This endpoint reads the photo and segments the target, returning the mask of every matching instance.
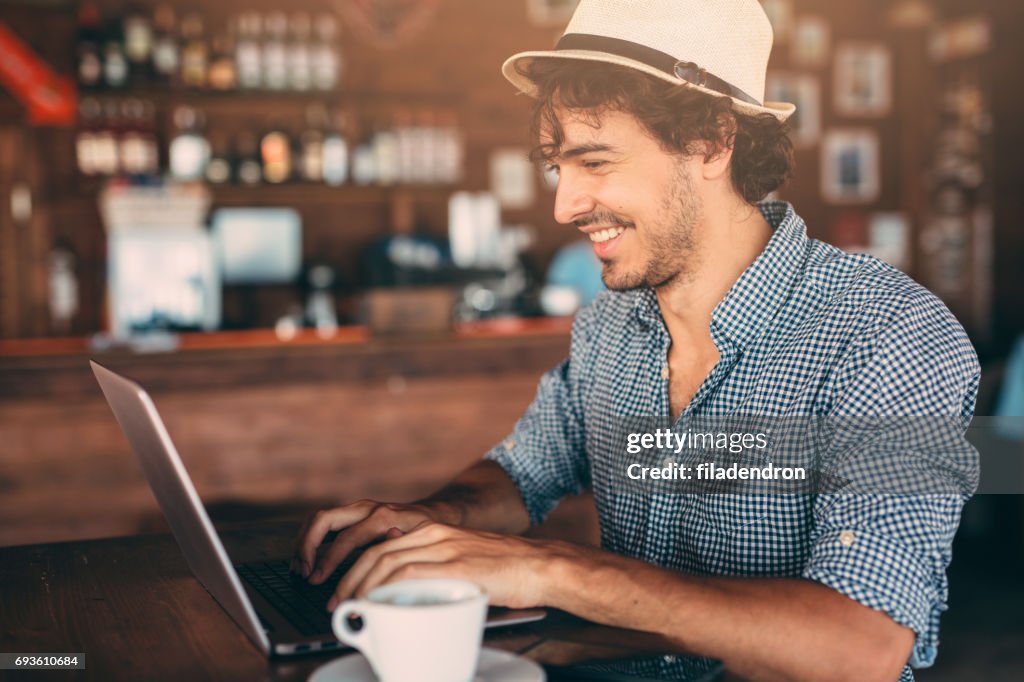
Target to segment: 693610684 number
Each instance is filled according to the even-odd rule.
[[[85,653],[0,653],[0,670],[28,670],[32,669],[45,670],[85,669]]]

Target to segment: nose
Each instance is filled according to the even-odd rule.
[[[567,224],[594,211],[596,204],[586,182],[570,169],[563,169],[556,191],[554,214],[556,221],[562,224]]]

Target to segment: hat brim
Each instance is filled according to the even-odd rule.
[[[536,59],[565,59],[583,61],[595,61],[632,68],[673,84],[682,84],[712,96],[722,97],[726,95],[701,86],[682,81],[656,68],[638,61],[600,51],[580,50],[571,49],[554,51],[530,51],[518,53],[506,60],[502,67],[503,76],[520,91],[532,97],[537,97],[537,88],[533,82],[517,70],[518,64]],[[739,112],[752,115],[769,114],[784,122],[796,111],[795,104],[782,102],[765,102],[763,107],[734,98],[730,98],[735,109]]]

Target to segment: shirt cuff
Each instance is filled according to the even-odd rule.
[[[914,667],[932,666],[937,653],[939,616],[946,608],[944,579],[937,580],[924,562],[900,543],[884,536],[861,530],[850,529],[825,533],[818,539],[802,577],[825,585],[864,605],[887,614],[897,623],[915,631],[916,639],[909,662]]]
[[[484,459],[495,462],[502,467],[517,488],[530,518],[530,522],[532,526],[541,524],[557,504],[557,499],[552,503],[550,495],[541,495],[536,492],[541,489],[543,484],[527,473],[522,466],[518,466],[521,455],[516,453],[516,449],[520,447],[513,435],[484,454]]]

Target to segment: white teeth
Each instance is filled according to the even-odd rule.
[[[617,227],[588,234],[592,242],[599,243],[606,242],[622,234],[626,229],[622,227]]]

